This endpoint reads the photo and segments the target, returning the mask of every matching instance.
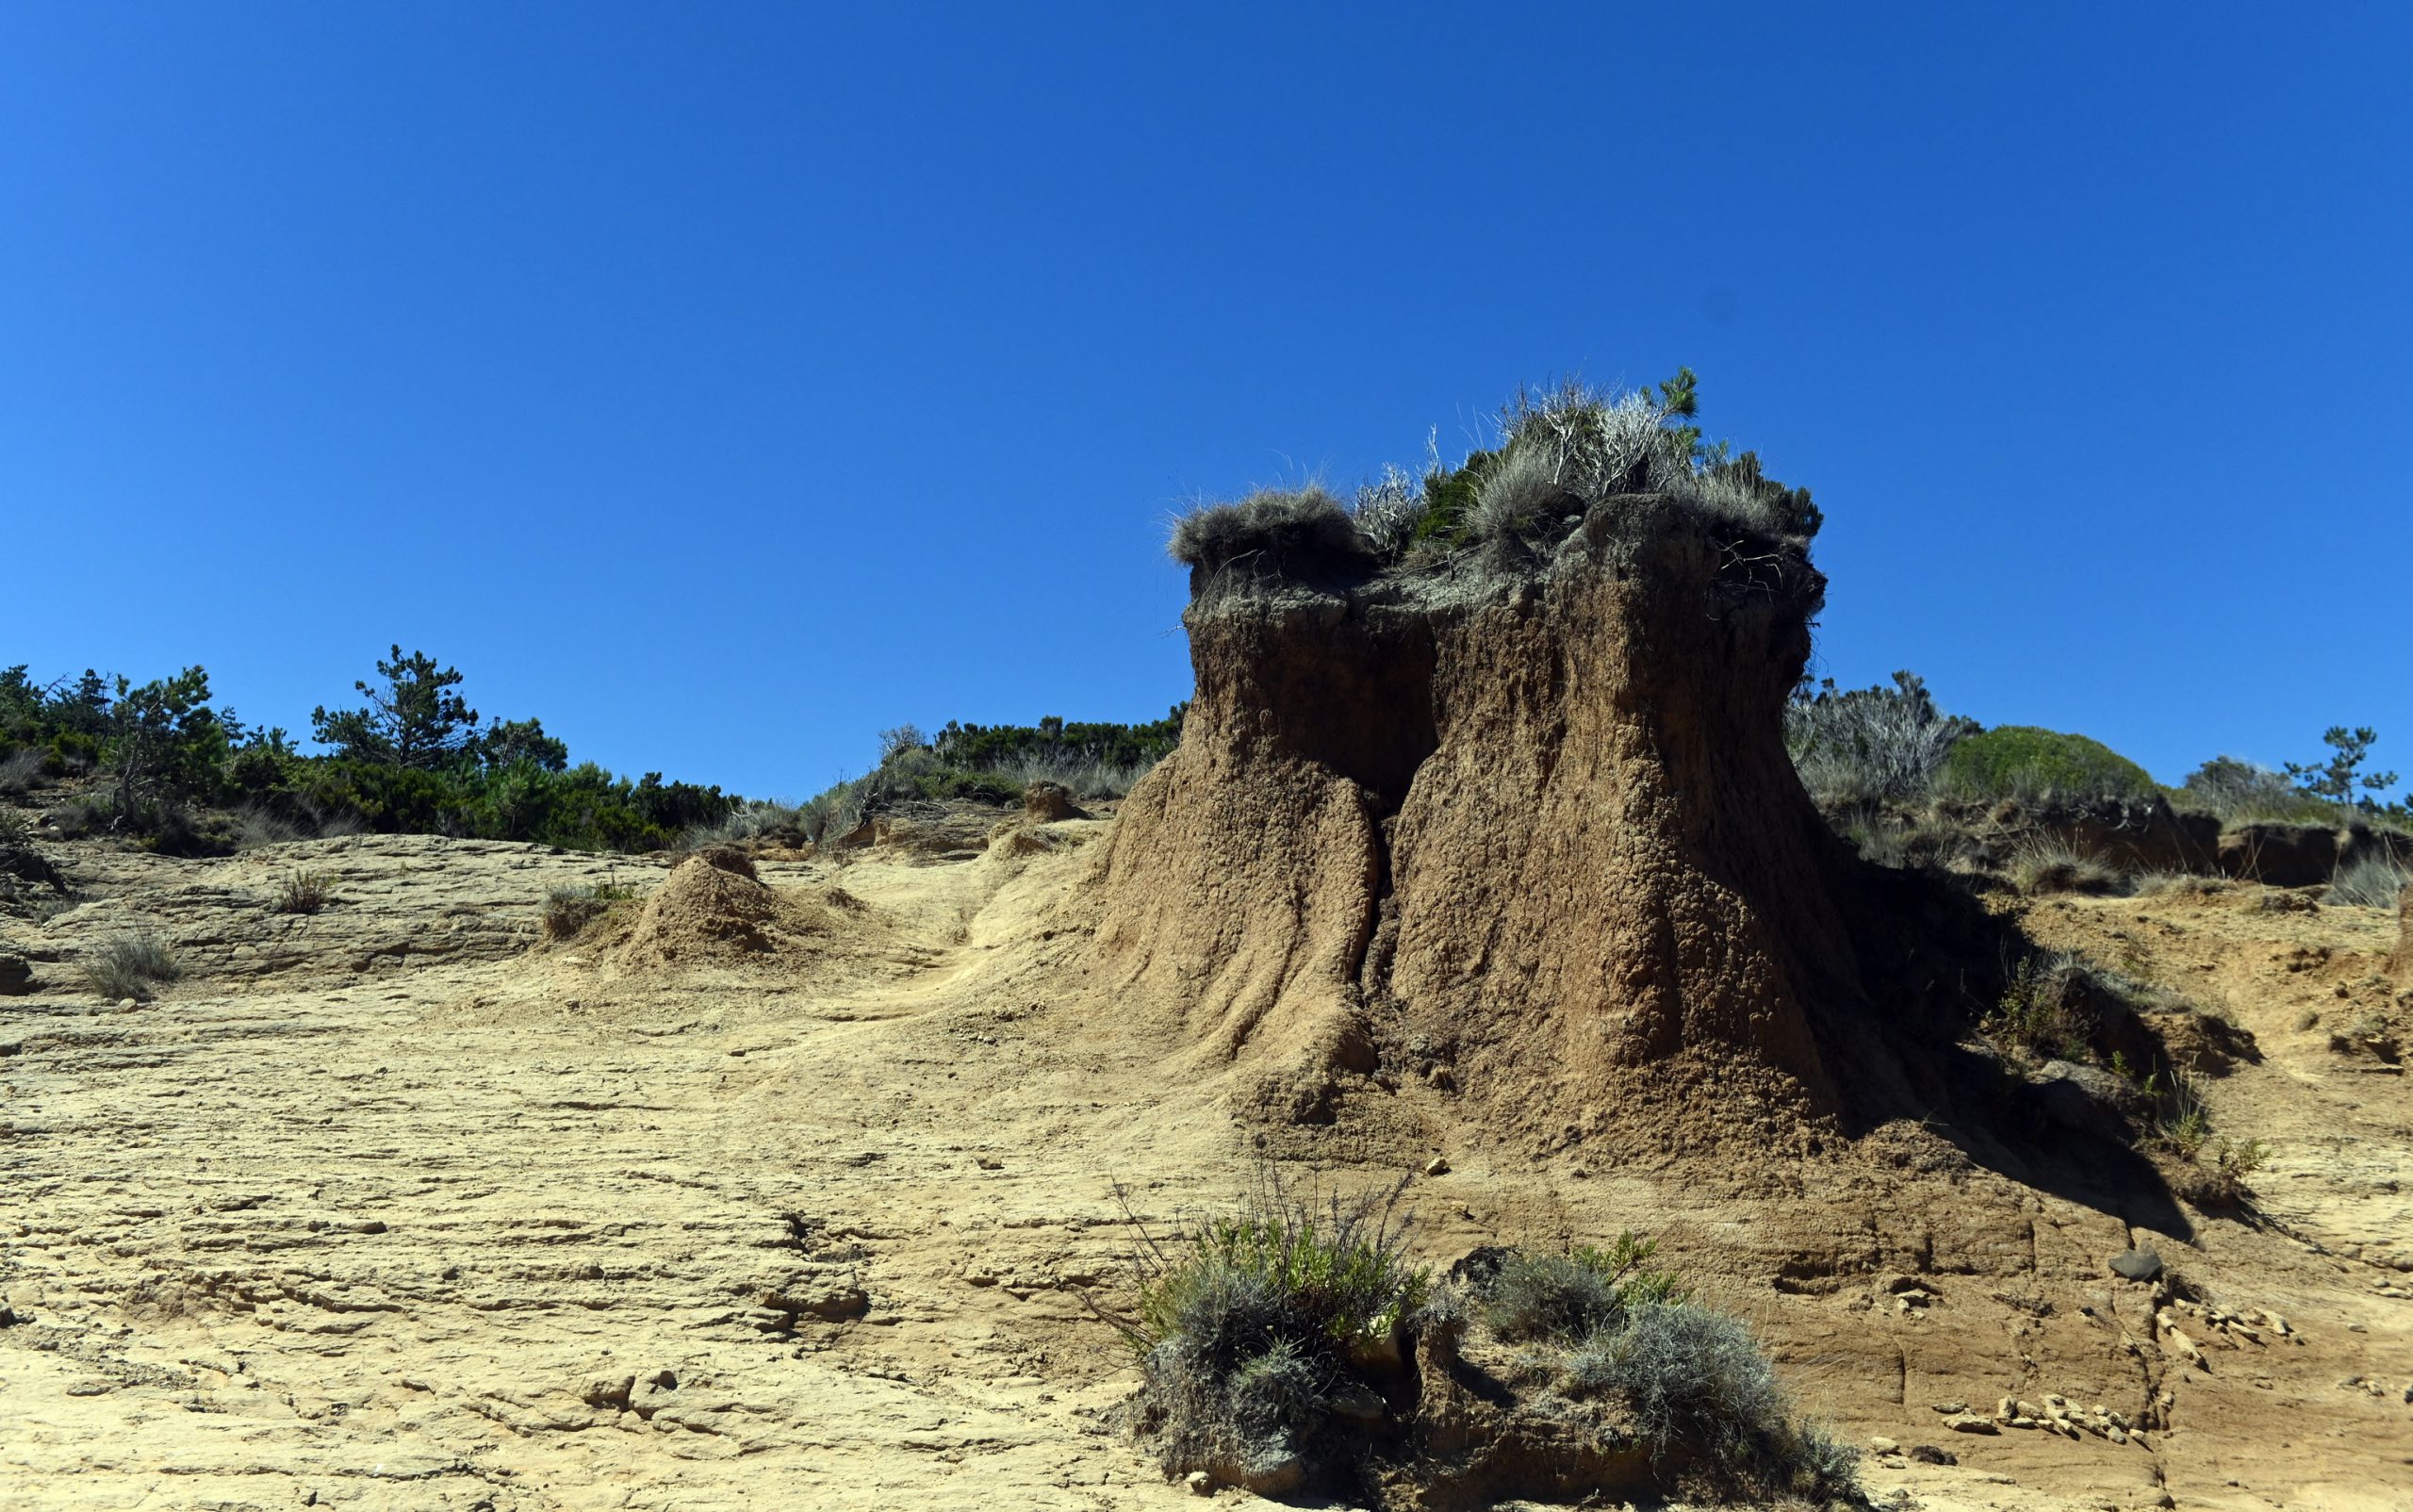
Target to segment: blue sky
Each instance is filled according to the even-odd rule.
[[[2381,762],[2413,770],[2407,413],[2413,413],[2412,11],[2398,6],[2257,7],[1468,7],[233,5],[12,6],[0,13],[0,501],[12,567],[0,662],[156,674],[197,661],[243,715],[301,730],[396,639],[458,663],[488,716],[541,715],[581,758],[799,797],[868,764],[877,729],[902,721],[1151,718],[1189,690],[1180,574],[1160,552],[1165,520],[1187,501],[1311,472],[1346,485],[1440,437],[1453,455],[1520,380],[1701,375],[1704,415],[1825,507],[1822,670],[1852,685],[1914,667],[1956,712],[2092,732],[2173,781],[2207,756],[2304,757],[2332,722],[2377,725]]]

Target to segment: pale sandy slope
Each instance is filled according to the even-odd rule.
[[[1116,1507],[1194,1504],[1097,1421],[1132,1383],[1128,1354],[1081,1297],[1113,1303],[1128,1273],[1116,1181],[1152,1216],[1226,1199],[1246,1182],[1251,1144],[1164,1011],[1082,983],[1084,822],[1051,828],[1055,853],[964,860],[877,849],[834,879],[867,905],[822,955],[767,970],[622,974],[598,950],[533,948],[537,905],[550,886],[602,877],[606,863],[533,847],[413,839],[327,841],[203,863],[77,851],[67,859],[91,900],[44,925],[0,919],[7,942],[56,955],[35,997],[0,1000],[0,1287],[17,1322],[0,1330],[0,1507]],[[2271,1061],[2216,1089],[2278,1143],[2264,1226],[2211,1222],[2163,1252],[2229,1307],[2285,1310],[2294,1339],[2208,1337],[2204,1369],[2173,1359],[2138,1293],[2102,1272],[2126,1224],[1986,1174],[1918,1178],[1863,1163],[1723,1180],[1681,1167],[1615,1170],[1579,1153],[1507,1154],[1457,1137],[1447,1097],[1419,1084],[1354,1095],[1339,1127],[1302,1145],[1357,1181],[1444,1151],[1455,1168],[1415,1186],[1420,1250],[1442,1264],[1474,1243],[1658,1229],[1716,1295],[1763,1324],[1800,1397],[1855,1436],[1946,1444],[1958,1468],[1872,1463],[1869,1484],[1939,1507],[2405,1505],[2413,1480],[2408,1315],[2387,1241],[2405,1232],[2394,1183],[2413,1176],[2401,1081],[2285,1032]],[[2142,1444],[1944,1433],[1934,1403],[2051,1391],[2134,1410],[2169,1389],[2172,1427]],[[145,1006],[102,1005],[75,982],[74,954],[128,926],[172,937],[194,973]],[[278,872],[301,863],[334,874],[340,902],[313,919],[265,911]],[[799,896],[833,879],[829,863],[795,862],[763,873]],[[2241,1011],[2293,1022],[2303,1010],[2276,989]],[[661,869],[620,861],[619,879],[653,886]]]

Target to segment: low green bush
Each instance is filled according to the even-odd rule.
[[[1818,1504],[1860,1504],[1856,1454],[1814,1422],[1794,1418],[1768,1356],[1744,1323],[1695,1300],[1674,1271],[1651,1265],[1656,1244],[1627,1232],[1610,1248],[1579,1247],[1563,1253],[1511,1251],[1476,1285],[1479,1316],[1495,1339],[1539,1347],[1523,1358],[1529,1377],[1547,1381],[1564,1398],[1614,1403],[1656,1454],[1699,1455],[1716,1478],[1748,1494],[1798,1497]]]
[[[1991,1039],[2017,1058],[2076,1060],[2090,1060],[2092,1043],[2101,1025],[2093,1002],[2093,972],[2076,957],[2064,953],[2028,955],[2012,968],[1995,1011],[1982,1025]]]
[[[2090,737],[2025,726],[2000,726],[1959,739],[1943,761],[1942,781],[1946,789],[1964,797],[2036,799],[2050,797],[2146,798],[2160,791],[2145,769]]]
[[[1084,764],[1143,768],[1165,757],[1178,744],[1189,703],[1174,704],[1163,719],[1141,723],[1068,721],[1059,716],[1045,716],[1032,726],[962,724],[952,720],[928,742],[932,753],[946,765],[967,771],[1007,770],[1027,762],[1068,767]]]
[[[1657,1245],[1628,1231],[1609,1249],[1580,1245],[1563,1253],[1517,1251],[1502,1261],[1485,1293],[1484,1321],[1495,1336],[1510,1341],[1545,1340],[1570,1343],[1617,1324],[1630,1307],[1642,1303],[1679,1300],[1687,1294],[1674,1273],[1649,1266]]]
[[[1156,1408],[1160,1454],[1169,1473],[1205,1463],[1274,1464],[1302,1452],[1326,1422],[1334,1402],[1360,1379],[1360,1358],[1384,1349],[1426,1295],[1429,1274],[1403,1257],[1404,1224],[1396,1211],[1404,1182],[1354,1198],[1293,1194],[1268,1170],[1237,1213],[1209,1219],[1169,1245],[1151,1239],[1142,1226],[1139,1318],[1118,1324],[1139,1354]]]
[[[222,854],[262,840],[369,830],[533,842],[579,849],[641,850],[669,847],[687,830],[726,817],[739,800],[715,787],[618,777],[592,764],[569,765],[566,748],[533,720],[501,721],[477,732],[478,716],[453,693],[458,672],[396,648],[394,661],[379,663],[380,682],[358,683],[368,708],[317,712],[315,723],[333,754],[309,756],[294,748],[282,730],[247,726],[228,709],[211,705],[207,673],[198,666],[140,685],[95,673],[38,685],[22,666],[0,668],[0,759],[20,772],[25,752],[41,752],[41,769],[52,776],[99,766],[107,783],[60,804],[54,816],[66,835],[109,834],[170,854]]]

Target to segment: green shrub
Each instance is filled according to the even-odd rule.
[[[1469,522],[1483,488],[1502,460],[1499,450],[1474,450],[1454,468],[1436,467],[1423,481],[1423,508],[1416,519],[1411,534],[1411,544],[1427,544],[1449,550],[1467,544],[1472,535]]]
[[[2146,1080],[2143,1090],[2155,1104],[2154,1142],[2192,1169],[2180,1175],[2173,1189],[2200,1207],[2218,1209],[2238,1208],[2253,1196],[2249,1179],[2267,1162],[2272,1150],[2259,1139],[2240,1140],[2216,1132],[2198,1077],[2181,1068],[2166,1067]]]
[[[1954,745],[1943,763],[1943,781],[1950,791],[1973,798],[2109,797],[2143,799],[2160,791],[2145,769],[2089,737],[2024,726],[2001,726],[1963,738]]]
[[[632,781],[590,764],[569,767],[566,748],[533,719],[497,723],[482,734],[455,689],[461,675],[425,656],[397,650],[374,684],[363,682],[368,708],[320,714],[319,728],[336,754],[307,757],[291,748],[282,730],[247,728],[228,710],[210,707],[207,675],[198,666],[141,686],[95,673],[38,687],[21,667],[0,669],[0,753],[39,750],[50,774],[102,764],[113,779],[106,789],[62,806],[57,817],[69,836],[108,832],[172,854],[212,854],[285,836],[372,830],[526,841],[590,850],[665,849],[688,830],[722,819],[738,801],[714,788],[665,781],[656,773]]]
[[[153,934],[122,934],[104,943],[81,964],[87,982],[98,995],[111,1000],[124,998],[148,999],[153,983],[170,983],[181,977],[181,967],[172,950]]]
[[[1144,723],[1083,722],[1047,715],[1032,726],[961,724],[952,720],[929,742],[933,754],[947,766],[973,771],[1004,769],[1026,759],[1040,759],[1053,765],[1090,763],[1119,766],[1148,766],[1171,752],[1179,741],[1189,703],[1174,704],[1164,718]]]
[[[1542,1346],[1524,1366],[1568,1399],[1614,1401],[1657,1455],[1677,1452],[1700,1455],[1729,1486],[1753,1493],[1801,1497],[1818,1504],[1860,1504],[1855,1454],[1815,1424],[1791,1418],[1771,1361],[1743,1323],[1693,1300],[1673,1272],[1650,1266],[1656,1245],[1627,1233],[1606,1251],[1584,1246],[1560,1255],[1512,1251],[1478,1285],[1481,1319],[1496,1339]]]
[[[1058,781],[1083,797],[1120,797],[1177,743],[1188,705],[1179,704],[1162,720],[1138,725],[1070,722],[1050,715],[1034,726],[946,725],[932,740],[897,738],[903,731],[882,732],[880,763],[862,777],[842,781],[799,806],[764,805],[734,821],[730,835],[763,832],[760,826],[775,824],[808,841],[823,842],[850,833],[874,815],[918,805],[965,801],[1002,806],[1020,805],[1031,781]],[[721,832],[707,825],[690,832],[689,844],[700,843]]]
[[[1395,1212],[1403,1183],[1352,1200],[1292,1195],[1270,1171],[1262,1173],[1239,1212],[1201,1223],[1187,1239],[1161,1245],[1142,1229],[1138,1321],[1118,1324],[1141,1356],[1163,1464],[1169,1474],[1211,1464],[1272,1464],[1299,1454],[1327,1422],[1332,1401],[1360,1380],[1360,1358],[1382,1349],[1427,1293],[1428,1274],[1403,1256],[1404,1225]]]
[[[1484,1321],[1495,1336],[1509,1341],[1548,1340],[1568,1344],[1616,1325],[1630,1307],[1642,1303],[1679,1300],[1688,1294],[1674,1273],[1649,1267],[1657,1244],[1627,1231],[1607,1250],[1582,1245],[1561,1254],[1519,1250],[1504,1259],[1485,1291]]]
[[[2212,1166],[2220,1175],[2242,1188],[2248,1179],[2267,1163],[2272,1150],[2267,1142],[2257,1139],[2236,1142],[2225,1136],[2217,1136],[2211,1142]]]
[[[923,769],[927,777],[941,767],[958,775],[917,785],[919,796],[931,797],[964,797],[993,802],[1016,802],[1030,781],[1056,781],[1085,798],[1120,797],[1177,745],[1188,705],[1176,703],[1163,719],[1145,723],[1072,722],[1051,715],[1031,726],[985,726],[950,721],[927,746],[938,766]],[[902,753],[883,752],[883,766]]]
[[[2020,1056],[2056,1060],[2084,1060],[2099,1025],[2089,996],[2093,978],[2087,967],[2073,956],[2058,953],[2024,957],[2012,970],[1995,1011],[1982,1027],[1991,1038]]]

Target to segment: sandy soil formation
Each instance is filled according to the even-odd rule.
[[[1177,1012],[1087,961],[1103,903],[1091,868],[1105,819],[1009,828],[986,854],[890,844],[839,862],[757,858],[763,884],[852,943],[825,956],[622,964],[606,935],[548,947],[535,922],[550,887],[616,879],[665,898],[667,870],[514,846],[364,837],[189,863],[69,847],[74,909],[0,925],[35,974],[29,994],[0,999],[0,1156],[10,1201],[0,1216],[0,1507],[1137,1507],[1195,1504],[1099,1422],[1136,1379],[1127,1350],[1081,1300],[1124,1297],[1128,1246],[1112,1183],[1157,1220],[1238,1192],[1250,1161],[1249,1076],[1198,1063]],[[2235,1218],[2037,1189],[1983,1167],[1896,1165],[1881,1142],[1752,1164],[1519,1149],[1466,1136],[1459,1094],[1412,1076],[1369,1085],[1307,1135],[1337,1180],[1372,1182],[1443,1155],[1449,1169],[1414,1183],[1418,1254],[1442,1266],[1482,1242],[1599,1240],[1638,1226],[1768,1338],[1794,1389],[1857,1440],[1947,1450],[1957,1465],[1874,1455],[1865,1478],[1934,1508],[2399,1506],[2413,1444],[2412,1104],[2394,1058],[2407,1006],[2383,975],[2395,920],[2240,883],[2209,893],[2036,904],[2034,932],[2191,992],[2253,1032],[2261,1053],[2207,1085],[2219,1127],[2270,1142],[2256,1210]],[[101,1002],[75,978],[78,954],[138,928],[171,940],[189,974],[146,1004]],[[315,917],[269,912],[277,878],[299,863],[331,874],[337,901]],[[1995,1423],[2001,1398],[2071,1405],[2071,1429]],[[2138,1244],[2159,1252],[2166,1275],[2129,1282],[2106,1262]],[[2147,1428],[2120,1443],[2084,1425],[2096,1405]]]
[[[2413,891],[2407,891],[2400,899],[2399,940],[2391,958],[2391,971],[2400,982],[2413,988]]]
[[[1725,1076],[1760,1079],[1769,1093],[1832,1109],[1837,1096],[1804,1004],[1863,997],[1836,906],[1844,860],[1788,771],[1780,714],[1803,660],[1824,581],[1797,551],[1741,567],[1671,500],[1641,499],[1593,511],[1550,571],[1509,591],[1441,594],[1416,577],[1305,571],[1245,581],[1199,569],[1187,616],[1198,687],[1181,746],[1136,793],[1105,870],[1110,909],[1102,951],[1126,977],[1195,998],[1219,1053],[1235,1054],[1266,1025],[1263,1060],[1311,1091],[1288,1096],[1293,1116],[1311,1109],[1315,1060],[1368,1070],[1354,1015],[1375,1000],[1396,1000],[1407,1033],[1444,1047],[1468,1093],[1506,1125],[1600,1119],[1704,1050]]]

